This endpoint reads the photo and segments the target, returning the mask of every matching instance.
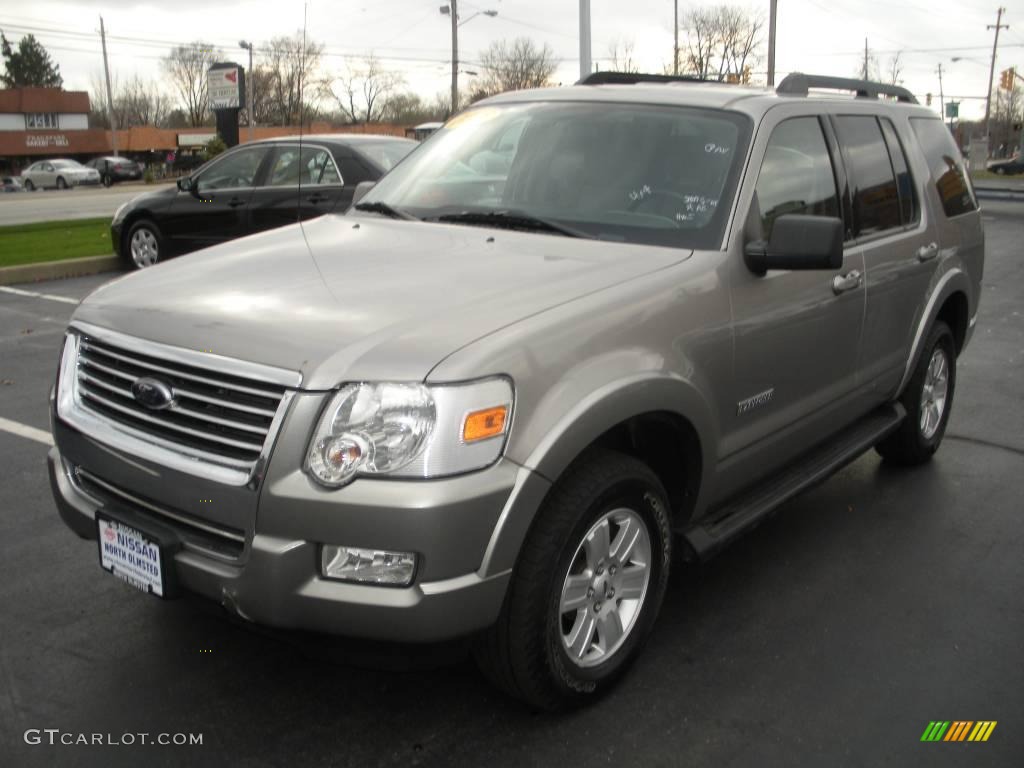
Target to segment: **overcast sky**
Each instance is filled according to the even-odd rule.
[[[942,62],[946,97],[962,98],[961,117],[982,116],[993,33],[985,27],[995,23],[997,4],[976,0],[779,0],[776,73],[798,71],[852,77],[862,60],[865,36],[883,66],[896,51],[902,51],[904,84],[920,97],[932,91],[936,111],[939,99],[938,65]],[[103,71],[98,31],[100,13],[105,17],[112,71],[123,78],[136,73],[149,80],[159,77],[159,61],[171,44],[203,39],[222,47],[228,57],[244,64],[247,54],[237,48],[239,38],[261,41],[302,28],[304,3],[296,0],[102,0],[5,2],[0,10],[0,26],[11,39],[32,31],[58,61],[67,89],[85,89]],[[438,9],[447,0],[309,0],[308,5],[308,37],[326,45],[325,69],[341,69],[344,56],[358,56],[373,51],[388,67],[402,72],[409,86],[429,100],[450,86],[450,25]],[[578,78],[578,1],[570,0],[464,0],[458,4],[462,20],[481,10],[497,10],[497,18],[479,15],[460,28],[460,56],[469,70],[483,49],[497,39],[525,36],[550,45],[561,62],[555,78],[567,84]],[[658,72],[671,60],[673,0],[592,0],[593,58],[600,62],[614,42],[630,42],[642,70]],[[996,71],[1024,62],[1024,0],[1003,0],[1006,8]],[[768,1],[758,4],[736,3],[768,15]],[[680,16],[695,5],[680,1]]]

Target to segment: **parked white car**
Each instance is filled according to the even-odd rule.
[[[74,160],[66,159],[38,161],[22,172],[21,177],[24,188],[28,191],[32,191],[36,189],[55,188],[60,189],[84,185],[99,185],[101,181],[99,170],[86,167]]]

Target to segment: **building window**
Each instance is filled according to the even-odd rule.
[[[30,113],[25,116],[27,129],[56,129],[59,127],[58,122],[58,113]]]

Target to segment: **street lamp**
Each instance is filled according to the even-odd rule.
[[[239,40],[239,47],[248,51],[249,55],[249,66],[246,79],[246,93],[247,107],[248,129],[248,141],[252,142],[254,138],[253,94],[254,82],[254,77],[252,72],[253,62],[253,44],[244,40]]]
[[[440,14],[450,16],[452,37],[452,64],[451,103],[451,114],[455,113],[458,107],[458,28],[480,14],[494,18],[499,14],[496,10],[485,10],[476,12],[460,23],[458,15],[457,0],[450,0],[448,5],[440,6]]]

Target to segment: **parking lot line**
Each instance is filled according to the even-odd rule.
[[[53,441],[52,437],[48,432],[10,420],[0,417],[0,430],[22,437],[36,441],[49,446],[53,446]]]
[[[55,295],[36,292],[13,288],[6,286],[0,286],[0,291],[11,294],[35,298],[39,298],[76,305],[81,301],[78,299]]]

